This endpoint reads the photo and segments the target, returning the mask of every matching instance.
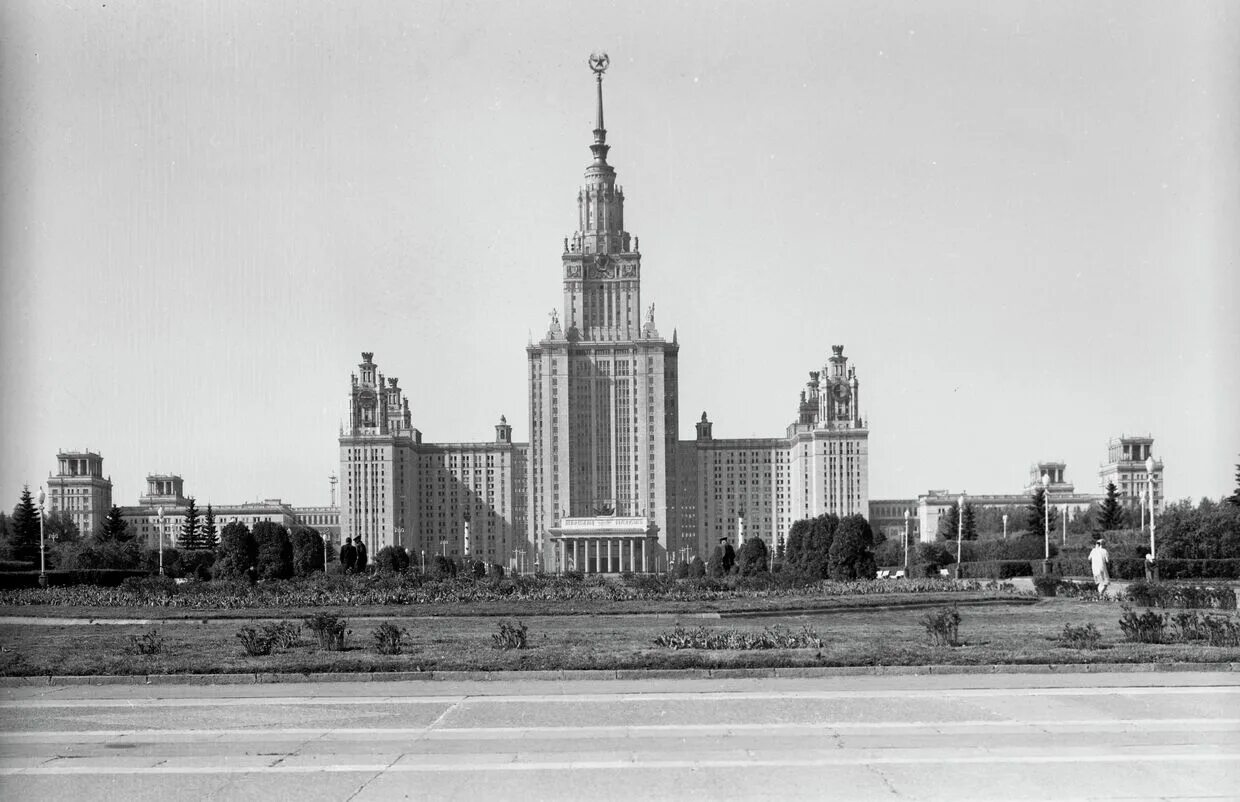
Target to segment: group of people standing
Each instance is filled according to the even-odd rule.
[[[368,560],[367,550],[362,538],[348,537],[340,550],[340,560],[344,573],[364,573]]]

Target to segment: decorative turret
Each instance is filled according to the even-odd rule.
[[[606,144],[601,78],[610,64],[606,53],[597,53],[590,56],[589,64],[596,77],[596,122],[590,147],[593,158],[584,175],[585,184],[578,192],[578,230],[566,240],[562,258],[565,296],[564,311],[564,334],[570,341],[633,340],[643,336],[640,314],[640,255],[630,245],[630,235],[624,228],[624,192],[616,183],[616,172],[606,161],[610,146]]]

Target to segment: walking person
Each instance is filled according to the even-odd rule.
[[[357,553],[353,543],[353,539],[349,536],[346,540],[340,551],[340,560],[342,567],[343,573],[348,574],[353,572]]]
[[[1104,595],[1109,584],[1109,554],[1105,548],[1103,539],[1097,539],[1094,547],[1089,555],[1090,564],[1099,595]]]
[[[355,540],[355,562],[354,569],[356,573],[364,573],[368,562],[367,550],[363,541],[360,537]]]

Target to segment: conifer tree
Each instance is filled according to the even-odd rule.
[[[218,531],[212,506],[209,502],[205,515],[201,530],[201,534],[202,548],[214,550],[218,545]]]
[[[1040,486],[1035,488],[1032,494],[1031,502],[1027,508],[1027,529],[1045,538],[1047,534],[1047,518],[1046,493],[1044,488]],[[1058,521],[1058,515],[1052,504],[1049,514],[1050,530],[1054,530]]]
[[[195,497],[190,496],[187,501],[187,507],[178,542],[179,549],[188,550],[195,550],[203,548],[199,540],[200,532],[199,514],[196,507]]]
[[[1098,519],[1099,527],[1105,531],[1115,530],[1121,528],[1123,521],[1123,513],[1118,500],[1118,490],[1113,482],[1108,482],[1104,499],[1101,506]]]
[[[956,500],[944,515],[940,516],[938,526],[938,535],[946,540],[955,540],[958,534],[960,525],[960,506]]]
[[[13,558],[20,561],[37,562],[39,558],[40,538],[40,515],[28,486],[23,487],[18,504],[15,507],[10,522],[10,546]]]
[[[976,514],[974,505],[967,501],[963,509],[962,516],[963,540],[977,540],[977,535]]]
[[[123,518],[119,506],[113,505],[99,530],[97,539],[102,542],[128,542],[131,538],[127,523]]]
[[[1236,491],[1226,499],[1231,505],[1240,507],[1240,464],[1237,464],[1235,477],[1236,485]]]

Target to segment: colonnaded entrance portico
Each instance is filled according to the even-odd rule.
[[[657,526],[647,517],[596,516],[579,518],[564,518],[559,525],[548,530],[556,572],[575,571],[594,573],[648,572],[656,566]]]

